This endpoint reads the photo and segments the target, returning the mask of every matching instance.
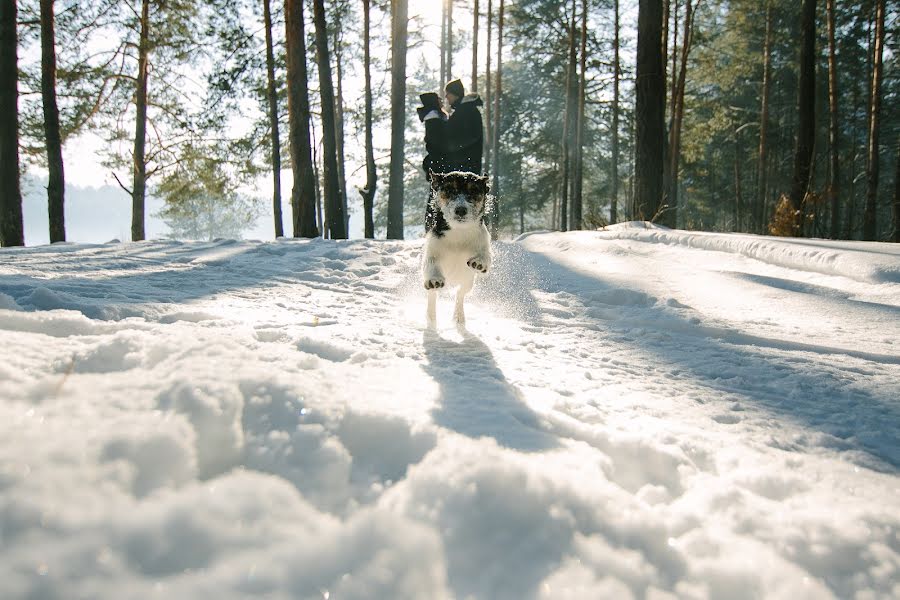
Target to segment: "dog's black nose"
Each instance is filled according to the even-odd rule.
[[[458,217],[462,217],[466,216],[467,212],[467,208],[463,206],[462,206],[455,208],[455,213]]]

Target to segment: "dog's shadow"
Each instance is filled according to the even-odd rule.
[[[424,370],[441,386],[438,401],[432,413],[435,423],[472,438],[491,437],[504,447],[526,452],[540,452],[559,446],[557,439],[542,426],[540,418],[523,400],[520,391],[506,380],[487,345],[476,336],[461,327],[459,331],[464,338],[459,342],[444,338],[432,329],[426,329],[423,335],[423,346],[427,361]]]

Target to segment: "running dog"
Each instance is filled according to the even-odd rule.
[[[454,316],[456,323],[461,326],[465,324],[464,303],[465,295],[472,289],[476,273],[487,273],[491,265],[490,235],[483,221],[488,191],[487,177],[467,172],[454,171],[449,173],[430,173],[431,185],[430,205],[426,215],[426,236],[422,266],[424,286],[427,291],[427,324],[433,328],[436,324],[436,309],[437,291],[446,286],[458,286]]]

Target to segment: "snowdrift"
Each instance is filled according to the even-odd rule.
[[[477,282],[467,331],[451,327],[448,296],[439,303],[439,330],[424,330],[424,297],[416,268],[422,242],[322,241],[70,244],[0,251],[0,593],[3,598],[547,599],[622,598],[867,598],[900,596],[900,350],[900,256],[892,246],[680,232],[626,223],[604,231],[530,235],[496,246],[495,269]]]

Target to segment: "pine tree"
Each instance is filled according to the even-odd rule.
[[[478,46],[479,24],[479,0],[474,0],[473,17],[473,31],[472,54],[472,66],[471,89],[471,93],[477,93],[478,89],[478,80],[477,76],[478,70]]]
[[[583,152],[585,128],[586,60],[587,38],[587,17],[588,7],[587,0],[582,0],[580,39],[580,55],[577,102],[576,127],[574,145],[574,157],[572,207],[570,230],[582,230],[583,210]]]
[[[494,121],[493,130],[493,179],[492,192],[494,199],[490,222],[492,239],[497,239],[499,232],[500,212],[501,208],[500,199],[501,194],[500,187],[500,127],[502,80],[502,58],[505,0],[500,0],[497,34],[497,62],[493,117]]]
[[[761,233],[765,231],[766,217],[766,206],[768,195],[768,157],[769,101],[771,81],[771,50],[772,38],[773,0],[768,0],[766,5],[765,28],[765,35],[763,53],[763,77],[761,93],[761,100],[757,170],[756,219],[756,232]]]
[[[889,241],[896,243],[900,243],[900,140],[898,140],[895,164],[895,169],[894,188],[892,206],[892,234]]]
[[[675,227],[677,223],[678,193],[680,160],[681,154],[681,135],[683,123],[685,100],[685,89],[688,59],[693,40],[695,7],[691,0],[685,0],[685,10],[680,61],[676,78],[675,65],[675,57],[673,51],[673,77],[671,130],[668,150],[669,164],[669,189],[667,195],[668,208],[662,216],[661,221],[671,227]]]
[[[826,0],[826,12],[828,35],[828,78],[830,167],[828,188],[828,194],[830,198],[831,214],[830,237],[835,240],[838,236],[839,224],[839,202],[841,190],[840,181],[840,164],[838,100],[835,22],[835,0]]]
[[[802,217],[805,199],[810,187],[815,134],[815,26],[816,0],[803,0],[801,11],[801,42],[798,92],[798,128],[794,156],[792,184],[789,198],[793,209],[798,217],[793,227],[794,235],[802,235]]]
[[[59,115],[56,90],[56,50],[54,0],[40,0],[41,44],[41,81],[45,139],[48,168],[48,181],[47,192],[48,196],[49,238],[51,242],[66,241],[64,202],[65,183]]]
[[[663,149],[665,138],[664,126],[665,98],[665,79],[663,63],[662,34],[662,0],[639,0],[638,25],[635,118],[636,124],[634,184],[634,211],[637,218],[649,220],[655,217],[660,206],[663,190]]]
[[[145,239],[145,206],[147,171],[146,146],[147,106],[149,67],[150,39],[150,21],[149,10],[150,0],[142,0],[140,22],[140,29],[138,49],[138,71],[136,77],[136,84],[135,103],[136,109],[133,157],[133,183],[131,191],[132,199],[132,222],[131,229],[132,241],[140,241]]]
[[[24,246],[24,233],[19,175],[18,94],[17,87],[18,71],[17,48],[17,8],[15,0],[0,0],[0,246]]]
[[[364,20],[363,38],[364,48],[364,63],[365,107],[364,126],[365,130],[366,180],[365,188],[359,190],[363,201],[364,223],[364,236],[369,239],[374,238],[374,225],[373,206],[377,183],[377,174],[374,156],[373,139],[373,101],[371,77],[370,26],[370,0],[363,0]]]
[[[281,200],[281,166],[278,100],[275,73],[274,49],[270,0],[263,0],[265,37],[266,47],[267,101],[268,99],[271,154],[271,165],[273,177],[273,206],[275,237],[282,237],[284,233]]]
[[[863,222],[863,240],[875,241],[877,237],[877,224],[876,220],[880,162],[879,143],[883,70],[883,50],[885,39],[885,0],[876,0],[874,46],[872,60],[872,73],[870,93],[868,138],[867,153],[867,179],[866,198]]]
[[[620,106],[620,79],[621,75],[620,56],[620,19],[619,0],[614,0],[614,40],[613,44],[614,56],[613,60],[614,82],[611,135],[612,139],[611,166],[610,223],[616,223],[618,219],[619,163],[619,128]]]
[[[327,212],[327,227],[330,239],[347,239],[346,223],[344,216],[344,204],[339,179],[337,152],[336,108],[328,43],[328,36],[324,5],[324,0],[314,0],[314,20],[321,102],[323,156],[324,202]]]
[[[293,217],[293,237],[316,237],[320,234],[316,224],[316,192],[310,135],[310,114],[306,57],[306,41],[302,0],[285,0],[286,35],[287,47],[287,75],[290,149],[293,175],[292,201]]]
[[[391,70],[391,150],[389,184],[387,238],[392,239],[403,239],[404,234],[403,210],[405,145],[406,107],[406,66],[408,35],[408,0],[392,0],[392,24],[391,47],[392,51]]]

